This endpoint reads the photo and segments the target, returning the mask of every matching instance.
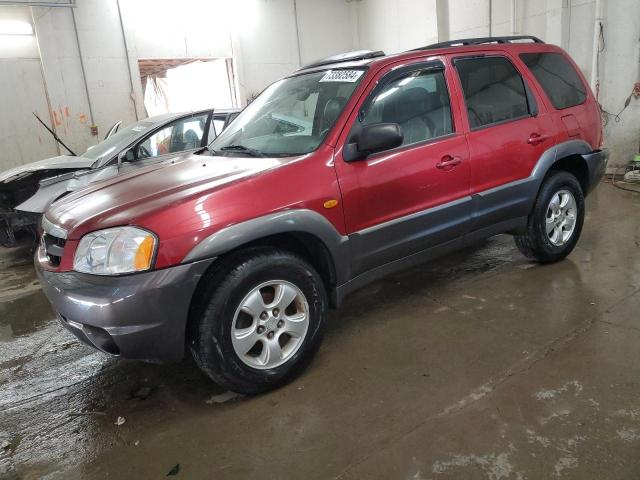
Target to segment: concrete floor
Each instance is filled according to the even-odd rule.
[[[640,470],[640,195],[624,192],[604,183],[588,200],[588,216],[580,245],[566,261],[546,267],[528,263],[516,250],[510,237],[497,237],[482,245],[376,283],[349,298],[344,308],[332,314],[328,335],[314,363],[296,382],[276,392],[253,398],[239,398],[224,394],[188,362],[167,367],[115,360],[82,346],[58,326],[35,280],[30,263],[18,252],[0,255],[0,446],[0,478],[129,479],[163,478],[171,471],[178,478],[263,479],[445,479],[449,478],[528,479],[555,478],[594,479],[638,479]]]

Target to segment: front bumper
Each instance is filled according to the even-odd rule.
[[[99,276],[74,272],[51,272],[42,269],[36,257],[36,270],[45,294],[51,302],[63,325],[84,343],[104,352],[128,358],[152,361],[179,361],[184,355],[186,323],[192,298],[199,281],[214,259],[210,259],[144,273],[115,277]]]
[[[595,150],[591,153],[582,155],[587,164],[589,175],[587,188],[585,192],[585,195],[595,188],[603,176],[605,172],[609,157],[609,150],[605,148],[599,150]]]

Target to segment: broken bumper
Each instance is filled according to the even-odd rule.
[[[58,314],[62,324],[84,343],[101,351],[126,358],[154,361],[178,361],[184,357],[186,324],[192,297],[200,279],[213,260],[211,259],[144,273],[115,277],[99,276],[73,272],[51,272],[42,269],[36,259],[36,269],[45,294]]]

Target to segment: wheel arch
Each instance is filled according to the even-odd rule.
[[[593,187],[590,184],[592,176],[589,170],[589,166],[584,157],[593,151],[588,143],[583,140],[570,140],[565,142],[555,145],[544,152],[538,161],[533,171],[531,176],[537,180],[537,191],[538,193],[545,178],[553,171],[566,171],[574,175],[578,180],[585,194]]]
[[[303,258],[317,270],[323,280],[333,306],[335,302],[336,286],[347,280],[349,268],[348,237],[341,235],[325,217],[315,211],[304,209],[297,209],[273,213],[229,226],[207,237],[200,242],[185,256],[183,263],[207,259],[215,259],[203,276],[194,294],[192,302],[202,294],[203,285],[210,280],[216,281],[212,276],[225,265],[228,260],[247,249],[261,247],[268,247],[289,251]]]
[[[580,184],[585,195],[588,191],[590,187],[589,182],[589,170],[586,162],[582,156],[577,154],[572,154],[559,159],[554,163],[548,171],[547,175],[554,171],[565,171],[574,175]]]

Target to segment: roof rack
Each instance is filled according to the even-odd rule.
[[[300,68],[300,70],[342,62],[362,60],[385,56],[384,51],[359,50],[339,54],[324,58],[313,62]]]
[[[432,49],[459,46],[476,45],[492,43],[504,44],[505,43],[513,43],[516,41],[525,40],[529,40],[535,43],[545,43],[537,37],[529,35],[521,35],[519,36],[484,37],[462,39],[454,40],[432,44],[427,46],[414,49],[412,51]]]

